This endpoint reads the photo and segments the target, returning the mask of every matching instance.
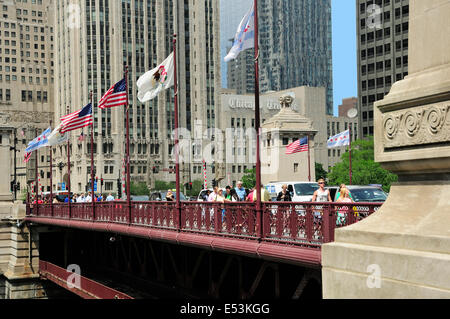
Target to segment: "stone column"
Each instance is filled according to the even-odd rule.
[[[13,140],[12,133],[14,129],[11,127],[0,127],[0,180],[2,181],[0,184],[0,201],[13,201],[13,194],[10,189],[10,184],[12,173],[11,165],[13,164],[11,161],[11,152],[10,147],[12,146]]]
[[[375,159],[384,167],[399,175],[399,182],[392,187],[388,200],[376,214],[356,224],[336,231],[334,243],[322,246],[323,298],[450,298],[450,99],[450,24],[448,20],[450,13],[450,2],[446,0],[410,0],[409,75],[402,81],[396,82],[384,100],[375,103]]]

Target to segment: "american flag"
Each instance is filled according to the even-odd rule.
[[[24,163],[28,163],[31,157],[31,155],[32,153],[25,152],[24,159]]]
[[[81,110],[68,115],[61,118],[62,125],[61,126],[61,133],[63,134],[67,132],[71,131],[88,126],[93,125],[92,104],[89,104]]]
[[[78,141],[83,142],[85,140],[85,136],[83,132],[82,132],[80,136],[78,137]]]
[[[308,141],[308,137],[306,137],[291,143],[293,144],[288,145],[286,150],[286,154],[292,154],[300,152],[304,152],[309,150]]]
[[[110,88],[104,95],[99,102],[98,107],[102,109],[120,106],[123,105],[127,105],[128,101],[127,100],[126,83],[125,79],[123,79],[117,83]]]

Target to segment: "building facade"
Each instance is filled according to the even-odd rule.
[[[27,183],[35,180],[35,162],[37,153],[39,170],[38,175],[41,180],[39,192],[51,190],[47,178],[49,174],[49,151],[46,147],[34,153],[28,164],[24,164],[24,152],[29,142],[50,126],[50,121],[53,117],[54,105],[54,45],[55,37],[53,24],[54,20],[53,0],[23,1],[15,0],[13,1],[1,1],[0,6],[0,117],[2,122],[7,123],[12,128],[10,142],[10,146],[16,149],[16,159],[14,163],[14,150],[10,150],[11,183],[16,176],[16,181],[20,186],[20,190],[17,190],[17,199],[22,199]]]
[[[346,98],[342,100],[342,104],[338,106],[338,116],[341,117],[345,117],[348,115],[348,111],[352,109],[354,109],[358,110],[358,98],[356,97],[352,97],[350,98]]]
[[[219,92],[216,88],[220,87],[219,12],[218,2],[213,0],[198,1],[190,0],[135,0],[127,1],[93,0],[83,1],[79,0],[68,3],[58,1],[56,5],[56,92],[55,97],[56,101],[55,120],[59,120],[64,115],[78,110],[89,103],[89,92],[93,92],[94,110],[94,152],[95,176],[104,180],[102,191],[118,194],[117,181],[123,172],[122,164],[125,152],[126,130],[125,108],[121,107],[103,110],[96,107],[99,100],[109,87],[124,77],[124,64],[129,66],[130,147],[131,173],[132,182],[146,182],[150,187],[156,180],[175,181],[174,142],[173,138],[174,122],[174,89],[163,91],[156,99],[143,104],[138,101],[136,82],[140,76],[160,63],[173,51],[173,33],[177,34],[177,48],[179,95],[179,126],[193,132],[192,138],[201,140],[204,132],[215,128],[220,116],[216,110],[219,100]],[[71,133],[72,151],[72,192],[85,192],[90,177],[90,137],[80,142],[77,137],[81,134],[81,130]],[[54,148],[56,166],[67,161],[64,145]],[[67,169],[53,171],[60,182],[67,180]],[[184,182],[189,182],[191,171],[188,166],[183,166],[181,175]],[[90,131],[85,128],[83,133],[88,136]]]
[[[358,89],[360,126],[360,133],[361,137],[374,136],[374,120],[373,103],[383,99],[385,95],[389,93],[392,84],[408,75],[408,41],[409,19],[409,0],[356,0],[357,12],[358,66]]]

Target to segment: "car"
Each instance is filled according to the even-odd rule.
[[[155,191],[151,193],[150,197],[150,201],[166,201],[167,190],[163,190],[165,191]],[[183,201],[188,201],[188,200],[182,192],[180,192],[180,200]],[[173,196],[174,194],[174,198],[176,201],[176,191],[174,190],[172,190]]]
[[[350,193],[350,195],[354,202],[383,202],[387,199],[388,195],[381,187],[377,186],[372,186],[350,185],[346,186]],[[335,202],[338,197],[339,192],[336,192],[334,199]]]
[[[292,200],[294,202],[307,202],[311,201],[315,191],[319,188],[318,184],[313,182],[297,182],[280,182],[268,183],[265,187],[268,191],[272,200],[275,201],[279,193],[282,189],[282,185],[286,184],[288,186],[288,190],[291,194]]]
[[[131,200],[134,201],[141,201],[141,202],[145,201],[149,201],[149,196],[145,195],[140,196],[132,195],[131,196]]]

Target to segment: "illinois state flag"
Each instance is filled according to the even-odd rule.
[[[350,131],[348,130],[341,133],[329,138],[329,139],[327,142],[328,148],[332,148],[344,146],[348,146],[350,143]]]
[[[137,82],[138,92],[138,97],[139,101],[143,103],[153,99],[164,89],[168,89],[174,85],[174,70],[173,51],[165,61],[158,66],[152,70],[147,72],[140,77]]]
[[[228,54],[224,59],[225,62],[229,62],[229,61],[234,59],[238,56],[241,51],[254,47],[255,35],[254,31],[254,21],[255,17],[254,8],[253,4],[250,11],[245,15],[240,24],[235,35],[233,46]]]

